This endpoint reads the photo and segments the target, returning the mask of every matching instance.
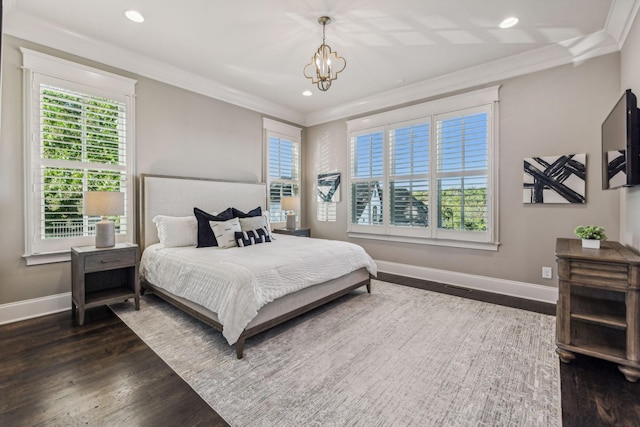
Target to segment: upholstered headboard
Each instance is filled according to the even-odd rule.
[[[231,206],[244,211],[248,211],[260,206],[264,211],[266,207],[267,195],[266,185],[262,183],[237,182],[143,174],[140,176],[138,242],[142,250],[148,246],[159,241],[156,228],[152,221],[156,215],[183,216],[193,215],[193,208],[197,207],[208,212],[220,212]]]

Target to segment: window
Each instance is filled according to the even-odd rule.
[[[349,189],[350,211],[349,232],[353,236],[494,250],[497,246],[497,227],[495,223],[496,191],[493,154],[497,146],[494,135],[497,111],[498,91],[495,87],[441,100],[400,109],[349,121],[350,156]]]
[[[488,168],[489,157],[487,124],[489,113],[480,109],[460,111],[437,117],[437,183],[438,213],[437,230],[442,233],[448,230],[455,232],[486,232],[488,223],[488,205],[487,194],[489,173]]]
[[[300,196],[300,151],[301,129],[265,118],[263,122],[265,133],[265,143],[266,163],[265,172],[268,189],[268,208],[270,215],[270,222],[275,223],[285,223],[287,212],[282,209],[281,202],[284,196]]]
[[[133,179],[133,131],[132,112],[135,81],[28,50],[23,48],[26,90],[25,145],[27,164],[25,168],[27,190],[26,201],[27,219],[25,241],[27,264],[35,264],[68,259],[70,246],[93,244],[97,218],[83,215],[83,195],[85,191],[116,191],[125,193],[125,215],[110,218],[116,223],[116,241],[133,241],[132,183]]]

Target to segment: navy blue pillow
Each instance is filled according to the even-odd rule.
[[[262,215],[262,211],[260,206],[246,213],[243,212],[235,208],[231,208],[233,213],[233,218],[246,218],[250,217],[261,216]]]
[[[232,208],[228,208],[224,211],[214,216],[200,209],[194,207],[194,214],[197,220],[198,229],[197,238],[198,241],[197,246],[198,248],[205,247],[218,246],[217,241],[209,223],[209,221],[226,221],[234,218]]]
[[[256,244],[263,243],[272,242],[267,232],[263,227],[259,229],[239,232],[234,232],[234,237],[239,247],[243,247]]]

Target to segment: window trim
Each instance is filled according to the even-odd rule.
[[[24,108],[23,112],[24,140],[24,210],[25,214],[24,237],[24,257],[28,265],[34,265],[70,261],[70,248],[77,244],[92,245],[96,237],[90,236],[68,240],[69,249],[38,250],[35,240],[36,223],[39,219],[37,206],[41,205],[39,194],[34,191],[35,187],[33,169],[36,146],[35,141],[39,139],[40,127],[35,115],[39,105],[34,97],[36,82],[42,80],[65,80],[65,89],[91,89],[88,94],[115,97],[125,103],[127,108],[126,149],[126,201],[127,233],[116,236],[116,242],[133,241],[135,234],[135,213],[134,209],[135,193],[135,88],[136,80],[97,69],[24,48],[20,48],[23,56],[23,92]]]
[[[349,237],[420,244],[457,247],[496,251],[499,245],[498,188],[498,161],[499,85],[424,103],[410,106],[347,121],[348,145],[347,143],[348,169],[347,173],[348,203],[347,233]],[[389,166],[388,161],[389,150],[388,133],[391,126],[395,127],[403,123],[411,123],[418,119],[429,118],[431,141],[435,141],[435,125],[438,116],[445,116],[451,112],[476,108],[488,105],[488,138],[489,142],[487,176],[488,174],[488,195],[487,210],[489,229],[484,237],[479,239],[468,233],[451,230],[439,230],[434,226],[435,214],[431,208],[428,236],[424,236],[425,231],[402,230],[389,224],[390,207],[387,195],[385,210],[386,220],[384,226],[361,225],[352,223],[351,178],[352,159],[351,154],[353,138],[360,134],[364,134],[385,128],[385,158],[384,163],[385,175],[382,181],[385,188],[389,187],[390,179],[388,171]],[[435,143],[431,144],[430,187],[433,191],[436,180],[435,155]]]
[[[304,192],[302,184],[303,177],[302,162],[303,153],[302,152],[302,129],[298,127],[263,117],[263,181],[267,187],[267,199],[265,203],[266,210],[270,211],[270,197],[269,193],[270,189],[269,164],[269,138],[273,136],[284,139],[289,140],[298,146],[298,157],[297,161],[298,175],[298,180],[297,180],[299,195],[301,202],[300,212],[296,217],[296,227],[300,226],[304,208],[303,196]],[[285,227],[286,221],[280,222],[270,222],[273,228]]]

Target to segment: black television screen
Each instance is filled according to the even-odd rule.
[[[640,184],[640,134],[638,130],[638,113],[636,96],[628,88],[602,124],[602,151],[603,177],[603,189],[611,189]]]

